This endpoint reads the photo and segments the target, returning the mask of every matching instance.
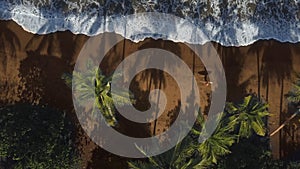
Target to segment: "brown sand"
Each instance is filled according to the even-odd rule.
[[[83,35],[74,35],[69,32],[60,32],[44,35],[34,35],[25,31],[13,21],[0,21],[0,104],[8,104],[18,102],[28,102],[38,104],[47,104],[69,112],[76,121],[73,109],[71,91],[61,79],[61,75],[66,72],[72,72],[76,59],[81,48],[88,37]],[[284,95],[290,90],[292,82],[296,80],[296,73],[300,71],[300,44],[280,43],[273,40],[260,41],[245,47],[223,47],[217,43],[213,43],[220,56],[224,66],[227,80],[228,91],[227,96],[227,101],[237,101],[249,93],[256,93],[269,103],[269,110],[272,115],[268,120],[270,132],[274,130],[286,119],[290,116],[293,111],[288,105]],[[171,51],[181,57],[195,73],[201,99],[201,111],[205,113],[209,104],[210,88],[203,84],[204,77],[196,72],[205,70],[202,63],[198,58],[193,63],[193,52],[184,44],[167,41],[147,39],[137,44],[127,40],[120,43],[108,53],[101,66],[109,72],[119,64],[123,57],[143,48],[156,47]],[[157,121],[156,134],[166,130],[178,113],[180,97],[177,85],[171,75],[155,70],[149,70],[139,74],[131,84],[131,88],[138,100],[136,106],[140,111],[149,108],[149,103],[147,99],[150,89],[160,88],[166,93],[168,100],[166,109],[161,117]],[[85,168],[122,168],[126,163],[126,159],[113,155],[98,147],[87,138],[83,131],[79,130],[83,160]],[[271,146],[274,157],[289,157],[300,150],[299,125],[296,118],[280,132],[271,138]],[[144,125],[134,123],[122,118],[120,131],[130,136],[147,137],[153,133],[154,124]]]

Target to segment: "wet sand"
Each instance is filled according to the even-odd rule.
[[[72,72],[78,55],[83,45],[89,37],[82,35],[75,35],[70,32],[60,32],[44,35],[34,35],[25,31],[13,21],[0,21],[0,104],[12,104],[18,102],[27,102],[37,104],[46,104],[67,111],[78,124],[73,108],[71,91],[64,83],[60,76],[66,72]],[[289,106],[284,96],[291,88],[292,82],[296,80],[296,73],[300,73],[300,44],[282,43],[272,40],[264,40],[245,47],[224,47],[216,43],[213,44],[219,55],[224,67],[227,81],[227,101],[238,101],[247,94],[254,93],[260,96],[269,103],[269,110],[271,114],[268,120],[269,131],[273,131],[293,113],[293,108]],[[119,131],[130,136],[145,137],[162,132],[168,128],[176,117],[180,106],[180,95],[178,86],[174,80],[169,74],[155,70],[150,70],[139,73],[130,85],[137,99],[136,107],[140,110],[146,110],[150,105],[148,99],[149,91],[159,87],[166,94],[168,101],[164,113],[158,118],[156,130],[153,131],[154,123],[144,125],[131,122],[121,117]],[[198,85],[201,102],[201,112],[207,113],[211,89],[203,83],[205,77],[197,72],[204,71],[204,66],[200,59],[195,59],[192,50],[182,43],[176,43],[169,41],[147,39],[139,43],[134,43],[128,40],[122,41],[109,51],[100,66],[107,73],[115,69],[122,59],[139,50],[149,48],[160,48],[173,52],[183,60],[194,73]],[[113,155],[98,147],[84,134],[83,130],[79,127],[78,132],[84,165],[88,168],[95,168],[100,166],[104,168],[119,168],[126,163],[126,159]],[[300,151],[299,122],[295,118],[289,125],[271,138],[271,148],[275,158],[287,158]],[[204,50],[203,55],[209,55],[209,51]],[[202,45],[203,49],[208,45]]]

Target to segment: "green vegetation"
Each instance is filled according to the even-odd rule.
[[[290,103],[297,104],[299,104],[300,102],[300,76],[298,76],[298,80],[293,84],[293,86],[292,90],[288,92],[287,96],[286,94],[287,99]]]
[[[266,119],[268,115],[268,105],[252,94],[243,99],[240,103],[226,103],[223,113],[219,116],[220,120],[213,134],[204,141],[200,143],[198,140],[201,133],[205,135],[205,121],[203,116],[200,114],[193,128],[187,136],[172,149],[162,154],[142,160],[129,161],[128,166],[132,169],[201,169],[205,168],[220,169],[250,169],[254,168],[267,169],[279,169],[283,168],[292,169],[300,168],[300,163],[275,160],[272,158],[269,146],[269,136],[267,136]],[[50,108],[46,106],[36,106],[24,104],[15,104],[17,105],[5,106],[0,107],[0,124],[1,128],[0,133],[0,167],[21,169],[25,168],[44,169],[50,168],[59,169],[64,168],[69,169],[76,168],[80,168],[79,154],[75,144],[75,128],[65,115],[65,113]],[[118,122],[115,116],[115,109],[111,91],[111,84],[112,76],[104,76],[99,69],[89,70],[87,73],[64,74],[63,78],[68,86],[72,87],[72,79],[74,89],[82,92],[80,99],[92,98],[91,94],[95,94],[94,108],[99,108],[106,119],[109,125],[114,125]],[[299,104],[300,96],[300,81],[298,81],[292,90],[287,94],[287,99],[296,106]],[[117,104],[128,104],[132,101],[128,99],[132,96],[120,91],[117,100]]]
[[[264,103],[260,101],[257,97],[251,95],[244,98],[242,103],[236,104],[232,103],[228,103],[226,106],[225,111],[228,116],[228,126],[236,126],[234,127],[237,131],[238,136],[244,138],[248,138],[254,134],[256,134],[260,136],[265,136],[266,134],[266,129],[265,125],[264,118],[268,116],[269,114],[267,110],[268,106]]]
[[[185,169],[190,168],[196,165],[201,161],[200,157],[197,152],[192,149],[196,143],[196,138],[188,137],[186,137],[183,141],[179,142],[175,147],[168,151],[164,153],[157,156],[151,157],[148,158],[147,161],[130,161],[128,162],[129,168],[134,169],[165,169],[174,168]]]
[[[299,108],[300,104],[300,75],[298,75],[298,79],[293,85],[293,87],[291,91],[289,91],[287,95],[286,96],[286,97],[289,102],[290,103],[294,105],[294,106],[299,110],[295,112],[288,120],[290,120],[300,113],[300,106]]]
[[[294,162],[286,162],[279,160],[274,160],[271,155],[271,152],[269,146],[269,139],[255,136],[249,139],[245,139],[241,140],[238,144],[233,145],[230,149],[231,153],[219,160],[217,165],[212,168],[216,169],[299,169],[300,163]]]
[[[1,125],[0,134],[0,150],[1,164],[3,168],[26,169],[45,169],[78,168],[79,162],[79,156],[75,144],[74,132],[75,128],[65,115],[65,113],[43,106],[35,106],[24,104],[18,104],[10,106],[4,106],[0,107],[0,127]]]
[[[268,116],[267,105],[254,96],[250,95],[245,97],[242,103],[237,104],[231,103],[227,103],[225,110],[221,117],[220,122],[212,135],[208,139],[201,143],[198,142],[199,135],[204,126],[204,122],[203,117],[199,117],[193,129],[187,137],[174,148],[163,154],[153,157],[149,157],[147,161],[133,161],[128,163],[130,168],[137,169],[144,169],[157,168],[168,169],[205,168],[217,168],[221,160],[232,152],[232,147],[240,144],[241,140],[250,139],[253,137],[265,138],[266,130],[264,119]]]
[[[87,71],[83,72],[75,72],[71,75],[66,73],[62,77],[70,88],[72,87],[72,80],[73,82],[73,89],[80,94],[79,98],[83,101],[95,97],[92,113],[95,113],[95,109],[98,108],[106,120],[107,124],[111,126],[116,126],[117,122],[115,114],[116,110],[115,109],[114,104],[125,105],[135,101],[132,99],[126,99],[128,98],[132,98],[131,94],[121,89],[113,93],[115,101],[112,99],[111,84],[113,75],[105,76],[98,67],[94,68],[93,69],[91,61],[87,65]],[[86,103],[84,102],[81,106],[85,106]],[[115,78],[118,75],[114,74]]]
[[[294,112],[293,113],[289,118],[285,120],[283,124],[279,126],[276,130],[275,130],[269,135],[271,136],[275,135],[277,133],[283,128],[293,119],[300,113],[300,109],[299,105],[300,101],[300,76],[298,76],[298,80],[293,84],[293,87],[291,91],[290,90],[286,96],[286,97],[289,103],[294,106],[297,110]]]

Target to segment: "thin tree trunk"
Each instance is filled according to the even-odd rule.
[[[193,76],[195,72],[195,52],[193,52],[193,68],[192,66]],[[194,77],[193,78],[194,80]]]
[[[157,121],[159,109],[159,104],[158,104],[160,100],[160,96],[162,85],[162,79],[163,73],[161,69],[159,72],[159,86],[158,90],[159,89],[158,93],[157,104],[155,116],[154,126],[153,131],[153,135],[157,134],[156,133]],[[162,46],[163,49],[165,49],[165,43],[163,43]],[[162,62],[164,63],[164,59]]]
[[[261,91],[260,86],[261,82],[260,79],[261,81],[260,70],[260,62],[259,51],[257,51],[257,67],[258,81],[258,95],[259,101],[261,96],[260,93],[260,89]]]
[[[126,43],[126,37],[125,39],[126,33],[126,26],[125,24],[125,28],[124,32],[125,30],[124,35],[123,44],[122,59],[121,58],[122,66],[122,71],[124,72],[125,67],[124,66],[124,62],[123,62],[125,58]],[[125,78],[123,74],[123,83],[125,80]]]
[[[275,130],[270,134],[270,137],[274,135],[278,132],[284,127],[295,117],[299,114],[300,109],[291,116],[281,125]]]
[[[161,76],[162,78],[162,73],[160,70],[159,74],[160,80],[159,84],[159,88],[157,100],[157,104],[155,116],[154,127],[153,131],[153,135],[157,134],[156,133],[157,121],[159,109],[159,104],[158,104],[160,100],[160,96],[161,90],[162,81]]]
[[[150,76],[148,82],[148,91],[150,92],[152,85],[152,75],[151,71],[148,70],[150,73]],[[146,70],[146,71],[147,71],[147,70]]]
[[[195,56],[196,58],[195,54],[196,55],[194,51],[193,54],[193,71],[192,84],[192,90],[194,90],[195,85],[194,87],[195,80],[194,82],[195,78],[195,66],[196,68],[195,61]],[[196,49],[196,45],[194,50],[195,52]]]
[[[267,78],[266,76],[267,80],[266,93],[266,102],[268,102],[269,92],[269,74],[267,74]]]
[[[281,85],[280,100],[280,111],[279,120],[281,124],[283,120],[282,117],[282,116],[283,110],[282,112],[283,106],[282,107],[283,103],[283,99],[284,95],[283,97],[284,93],[283,95],[284,91],[284,77],[280,77],[281,79]],[[281,146],[282,148],[282,142],[281,137],[282,139],[282,134],[281,129],[279,133],[279,137],[280,153],[280,159],[282,156],[282,151]]]

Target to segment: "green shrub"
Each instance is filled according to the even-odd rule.
[[[25,104],[17,104],[19,105],[4,106],[0,107],[0,153],[0,158],[5,159],[2,163],[7,167],[4,168],[28,169],[26,168],[35,169],[60,169],[79,168],[78,155],[77,151],[75,147],[74,127],[70,121],[66,117],[64,113],[48,107],[38,106],[33,106]]]

